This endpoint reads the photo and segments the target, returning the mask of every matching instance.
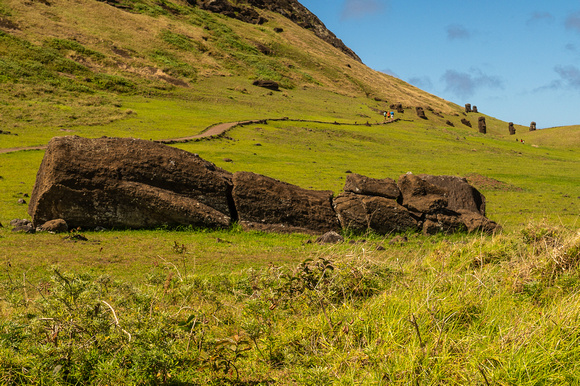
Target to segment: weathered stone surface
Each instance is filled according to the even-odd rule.
[[[279,85],[277,82],[269,80],[257,80],[253,82],[253,85],[256,86],[269,89],[275,91],[279,91]]]
[[[110,228],[141,228],[168,225],[188,225],[211,228],[228,227],[232,213],[228,192],[232,191],[231,174],[202,159],[195,155],[178,149],[148,141],[125,138],[109,138],[89,139],[77,137],[57,137],[50,141],[40,168],[29,206],[29,212],[35,224],[42,224],[52,219],[63,218],[71,228],[93,228],[99,226]]]
[[[490,220],[483,215],[479,213],[460,210],[461,218],[462,223],[466,226],[468,232],[475,232],[477,231],[487,233],[493,233],[501,230],[501,226],[500,226],[495,222]]]
[[[478,109],[477,106],[474,105],[472,108],[472,112],[474,113],[478,113]]]
[[[516,130],[514,126],[514,123],[513,122],[509,122],[508,128],[510,135],[514,135],[516,134]]]
[[[339,194],[332,202],[342,229],[352,231],[358,233],[362,233],[369,229],[369,223],[365,206],[363,204],[363,196],[348,192]]]
[[[13,227],[11,232],[20,233],[35,233],[35,229],[33,224],[31,221],[24,219],[12,219],[9,224]]]
[[[486,129],[486,122],[485,117],[479,117],[478,120],[478,124],[479,132],[483,134],[486,134],[487,130]]]
[[[341,194],[334,199],[334,207],[340,222],[343,229],[358,233],[363,233],[370,229],[380,234],[386,234],[394,232],[401,232],[417,229],[417,222],[407,209],[399,204],[395,200],[377,196],[366,196],[348,192]]]
[[[201,1],[199,5],[201,9],[207,10],[211,12],[223,14],[223,15],[243,21],[247,23],[261,25],[268,21],[267,19],[262,16],[253,8],[245,6],[235,6],[226,0],[199,0]]]
[[[440,233],[453,233],[467,230],[466,226],[463,222],[460,214],[448,210],[444,210],[439,213],[427,215],[423,225],[423,234],[430,235]]]
[[[65,220],[61,219],[57,219],[53,220],[47,221],[38,228],[39,231],[43,231],[57,233],[64,233],[68,232],[69,229],[67,224]]]
[[[449,120],[447,120],[446,123],[447,126],[454,127],[454,124]]]
[[[9,222],[9,226],[16,227],[28,226],[32,227],[33,225],[31,221],[26,219],[14,219]]]
[[[472,125],[470,121],[465,118],[462,118],[461,121],[465,126],[472,127]]]
[[[465,103],[465,112],[467,113],[471,113],[472,111],[471,104],[467,103],[466,105]]]
[[[485,216],[486,206],[486,198],[477,189],[468,183],[466,179],[461,177],[444,175],[438,176],[422,174],[417,176],[431,184],[438,187],[443,190],[448,201],[446,208],[456,212],[463,210],[464,211],[475,212]]]
[[[344,191],[359,194],[374,196],[379,196],[389,198],[396,200],[400,198],[401,194],[395,180],[389,178],[379,179],[372,178],[360,175],[361,174],[352,173],[347,176],[344,188]]]
[[[424,109],[422,107],[418,106],[417,108],[416,106],[416,113],[419,118],[423,119],[427,119],[426,115],[425,114]]]
[[[419,176],[412,174],[405,174],[400,177],[397,183],[403,198],[403,206],[414,212],[425,213],[434,213],[442,209],[446,208],[448,204],[448,200],[445,196],[447,192],[443,189],[428,182]]]
[[[530,127],[529,131],[535,131],[536,129],[536,122],[534,122],[532,121],[530,125]]]
[[[278,231],[286,229],[291,232],[295,231],[320,234],[330,231],[336,231],[340,229],[338,220],[332,206],[332,199],[333,193],[329,191],[317,191],[304,189],[272,178],[249,172],[236,172],[233,177],[233,198],[240,222],[245,229],[253,229]]]

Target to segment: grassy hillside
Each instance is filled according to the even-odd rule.
[[[366,384],[578,384],[579,251],[580,177],[579,126],[532,131],[518,125],[516,136],[508,136],[508,124],[483,114],[463,114],[463,109],[387,75],[373,71],[275,12],[259,11],[270,21],[258,26],[206,12],[179,0],[110,0],[121,8],[97,0],[0,0],[0,224],[0,354],[0,384],[165,384],[169,385]],[[54,135],[109,136],[167,139],[197,134],[218,122],[289,117],[235,128],[223,137],[173,145],[195,153],[229,171],[254,171],[308,188],[341,191],[348,172],[395,179],[405,172],[463,175],[487,197],[487,215],[505,229],[497,235],[345,235],[346,243],[329,246],[312,243],[308,235],[273,235],[239,230],[210,231],[189,229],[95,232],[81,229],[65,235],[13,233],[7,225],[12,218],[28,218],[26,204],[17,203],[31,193],[43,153],[42,149],[1,153],[2,149],[45,145]],[[396,102],[406,107],[395,122],[383,124],[382,112]],[[280,92],[252,86],[255,79],[273,79],[282,85]],[[476,121],[485,115],[488,134],[479,134]],[[425,108],[427,120],[416,117],[416,106]]]

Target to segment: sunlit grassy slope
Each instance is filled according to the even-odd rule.
[[[53,137],[63,135],[136,137],[146,139],[167,139],[197,134],[215,123],[254,119],[287,117],[291,120],[236,128],[223,139],[178,145],[232,171],[243,170],[261,173],[303,186],[340,192],[347,170],[375,177],[396,177],[405,172],[460,175],[468,177],[488,198],[488,216],[508,226],[520,224],[532,217],[547,217],[556,222],[576,224],[580,181],[578,146],[579,127],[556,128],[532,132],[520,125],[515,136],[508,136],[507,123],[484,114],[465,114],[462,108],[357,62],[279,14],[262,12],[269,21],[260,27],[204,11],[180,1],[134,0],[131,12],[93,0],[36,2],[0,1],[0,124],[4,134],[0,135],[0,149],[44,145]],[[31,192],[42,151],[0,154],[0,222],[27,216],[25,205],[17,204],[17,199]],[[399,121],[383,125],[382,112],[398,102],[406,108],[404,114],[395,114]],[[273,79],[281,84],[280,92],[267,90],[251,85],[255,79]],[[478,117],[486,116],[487,134],[478,134]],[[425,108],[427,120],[419,119],[414,111],[417,106]],[[473,127],[462,124],[461,118],[467,119]]]

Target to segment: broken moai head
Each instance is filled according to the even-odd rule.
[[[416,112],[418,117],[422,119],[427,119],[426,115],[425,114],[424,109],[421,107],[416,107]]]

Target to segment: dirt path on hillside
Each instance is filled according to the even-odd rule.
[[[190,136],[172,139],[154,140],[154,142],[165,144],[184,143],[197,140],[218,137],[234,127],[252,124],[264,123],[265,125],[269,121],[285,121],[308,122],[341,125],[355,125],[359,126],[363,125],[368,126],[380,124],[392,123],[400,120],[396,119],[381,123],[376,123],[372,124],[366,123],[356,123],[352,124],[347,123],[327,122],[304,120],[300,120],[284,118],[276,118],[274,119],[267,119],[251,120],[223,123],[214,125],[207,128],[202,132],[198,134]],[[39,150],[45,150],[48,145],[44,145],[40,146],[8,148],[0,149],[0,154],[22,151]]]
[[[242,121],[217,124],[206,129],[202,133],[195,135],[186,137],[160,140],[155,140],[155,142],[166,144],[179,143],[183,143],[195,140],[214,137],[221,135],[236,126],[255,123],[264,122],[264,120],[253,120],[249,121]],[[8,148],[0,149],[0,154],[22,151],[33,150],[42,150],[46,149],[47,145],[43,145],[40,146]]]

